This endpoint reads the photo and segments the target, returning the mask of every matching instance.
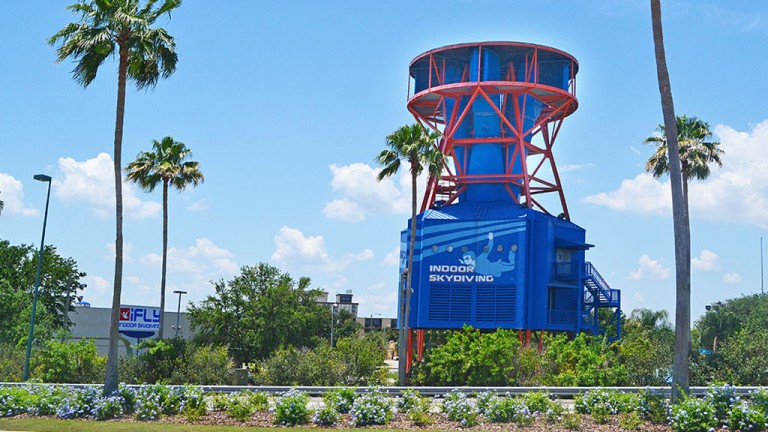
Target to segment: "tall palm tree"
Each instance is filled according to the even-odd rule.
[[[122,286],[123,248],[122,168],[121,155],[125,106],[126,83],[129,79],[140,89],[154,88],[160,77],[168,77],[175,71],[177,62],[174,38],[163,29],[152,27],[160,16],[173,10],[181,5],[181,0],[147,0],[142,7],[140,0],[80,0],[67,8],[79,17],[78,22],[69,23],[48,40],[51,45],[59,44],[57,51],[57,63],[72,57],[76,64],[72,72],[74,80],[85,88],[95,80],[99,68],[107,59],[116,57],[118,61],[118,84],[113,158],[116,201],[115,267],[109,348],[104,391],[105,395],[111,394],[118,387],[118,325],[120,301]]]
[[[409,326],[410,303],[412,282],[412,273],[416,231],[417,199],[417,178],[425,169],[430,176],[440,177],[444,164],[445,157],[434,144],[439,137],[439,133],[431,132],[418,123],[401,127],[386,137],[386,148],[374,160],[383,167],[376,177],[380,180],[398,174],[402,160],[408,163],[411,176],[411,213],[410,236],[407,266],[405,273],[405,285],[404,302],[401,306],[401,313],[402,321],[399,334],[399,385],[405,385],[406,371],[406,355],[407,333]]]
[[[712,135],[708,123],[694,117],[676,116],[676,124],[682,179],[683,193],[686,209],[688,216],[688,180],[692,178],[702,180],[707,178],[711,174],[710,164],[715,162],[718,166],[722,166],[721,156],[724,152],[719,147],[720,143],[715,141],[707,141]],[[652,173],[654,177],[658,178],[670,172],[667,141],[664,125],[658,125],[657,130],[660,134],[646,138],[643,143],[655,145],[657,151],[647,160],[646,171]]]
[[[650,0],[654,46],[658,80],[665,130],[666,140],[669,152],[670,180],[672,197],[676,271],[676,295],[674,356],[672,374],[672,400],[676,402],[689,392],[690,373],[689,372],[688,357],[690,346],[690,230],[682,183],[681,162],[677,134],[676,119],[664,47],[660,0]]]
[[[173,137],[168,136],[159,141],[153,139],[153,151],[139,153],[136,160],[126,166],[127,179],[138,184],[148,192],[152,192],[161,183],[163,188],[163,249],[162,256],[160,314],[161,318],[158,335],[158,339],[163,339],[164,333],[164,318],[166,290],[168,227],[168,192],[169,186],[174,187],[180,192],[190,185],[195,187],[205,179],[200,170],[198,162],[188,160],[192,155],[190,150],[181,142],[174,141]]]

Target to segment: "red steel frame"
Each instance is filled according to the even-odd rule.
[[[454,160],[455,173],[447,164],[440,180],[430,177],[422,205],[422,211],[433,206],[439,198],[445,205],[453,203],[470,183],[502,183],[514,201],[520,205],[521,201],[512,190],[512,185],[520,188],[520,196],[527,207],[550,213],[536,197],[541,194],[557,193],[561,204],[561,212],[569,220],[568,210],[552,150],[564,118],[576,110],[578,102],[575,96],[575,74],[579,65],[572,56],[553,48],[530,44],[511,42],[488,42],[482,43],[453,45],[429,51],[414,59],[411,66],[428,56],[429,72],[428,88],[408,98],[408,109],[420,123],[443,134],[439,146],[442,152]],[[445,57],[440,55],[452,50],[467,48],[479,48],[481,57],[483,48],[488,47],[518,47],[530,50],[530,54],[525,57],[525,76],[518,80],[513,67],[503,81],[468,81],[469,71],[465,69],[461,82],[445,85]],[[485,143],[502,143],[510,161],[505,173],[493,176],[485,175],[473,175],[462,172],[463,163],[456,156],[455,147],[469,147]],[[455,138],[454,133],[478,98],[485,99],[502,121],[502,136],[494,138]],[[542,50],[553,53],[571,61],[569,89],[565,90],[539,83],[539,54]],[[544,103],[542,112],[530,128],[524,129],[525,97],[521,106],[519,96],[530,96]],[[469,102],[460,113],[456,108],[449,119],[445,118],[447,99],[454,99],[457,108],[462,97],[469,97]],[[506,117],[504,113],[506,106],[499,109],[490,97],[496,95],[503,95],[504,104],[513,102],[514,119]],[[525,136],[542,136],[543,146],[539,146],[525,140]],[[526,156],[541,155],[541,160],[529,166]],[[518,160],[522,168],[522,173],[512,174],[513,166]],[[551,169],[552,178],[547,178],[542,169],[546,166]],[[483,62],[478,60],[478,69]]]
[[[440,179],[430,177],[422,203],[421,211],[431,208],[438,199],[445,205],[453,204],[470,183],[501,183],[516,203],[551,214],[536,197],[542,194],[557,193],[561,206],[561,214],[569,220],[569,213],[552,150],[564,119],[578,108],[578,101],[575,95],[578,63],[571,55],[551,47],[515,42],[481,42],[446,46],[429,51],[413,59],[410,67],[428,57],[429,77],[427,88],[410,96],[410,74],[408,109],[421,124],[442,134],[438,149],[453,160],[455,173],[447,163]],[[493,47],[503,51],[507,46],[527,49],[529,54],[525,56],[524,77],[515,77],[515,68],[509,68],[503,81],[469,81],[468,65],[463,72],[461,82],[445,84],[446,54],[453,50],[479,48],[481,59],[484,47]],[[462,172],[463,163],[457,159],[456,147],[469,147],[486,143],[502,143],[509,162],[503,175],[473,175]],[[455,138],[454,134],[477,98],[485,99],[501,120],[502,137],[493,138]],[[571,61],[569,85],[567,90],[539,83],[539,56],[541,52],[551,53]],[[409,372],[413,361],[414,331],[417,361],[422,359],[424,347],[424,329],[409,329],[407,335],[406,365]],[[520,105],[520,96],[530,96],[544,103],[542,111],[529,128],[523,129],[526,97]],[[447,100],[452,99],[457,108],[462,97],[468,97],[469,101],[463,110],[454,109],[451,118],[445,118]],[[530,347],[532,329],[519,331],[520,342]],[[542,138],[543,146],[535,145],[524,137],[538,135]],[[506,105],[511,100],[513,104],[514,118],[505,117]],[[490,96],[503,95],[504,105],[500,110]],[[540,155],[541,159],[534,164],[528,165],[527,156]],[[523,170],[516,174],[511,171],[518,160]],[[538,336],[538,350],[542,349],[544,330]],[[551,179],[542,170],[546,165],[551,169]],[[519,199],[512,189],[513,185],[519,188]],[[479,58],[478,69],[483,64]]]

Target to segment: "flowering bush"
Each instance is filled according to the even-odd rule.
[[[92,411],[93,417],[99,420],[104,420],[121,417],[123,414],[124,399],[120,396],[117,395],[98,399],[94,403]]]
[[[159,419],[162,413],[163,395],[165,386],[153,385],[139,388],[136,392],[136,401],[134,409],[134,418],[138,420],[154,420]]]
[[[226,402],[224,410],[227,416],[231,417],[243,422],[250,420],[256,410],[254,406],[246,396],[242,394],[236,394],[229,397]]]
[[[497,394],[486,391],[476,395],[475,400],[476,408],[481,415],[487,416],[486,411],[488,407],[491,400],[497,397]]]
[[[118,388],[112,395],[121,397],[123,401],[123,412],[127,414],[133,413],[136,405],[136,391],[133,389],[128,387],[123,384],[119,384]]]
[[[352,408],[356,395],[355,388],[350,388],[341,387],[339,388],[335,388],[327,392],[322,396],[326,407],[331,407],[339,413],[348,413]]]
[[[309,422],[309,418],[310,412],[308,408],[309,396],[305,393],[294,389],[285,393],[277,399],[274,413],[275,417],[274,422],[285,425],[294,425],[305,424]]]
[[[393,418],[394,412],[391,400],[378,389],[374,389],[368,393],[359,395],[350,411],[354,426],[378,425],[382,425],[386,424]]]
[[[727,421],[728,427],[733,430],[738,430],[743,432],[750,431],[761,431],[765,430],[766,424],[766,418],[763,413],[755,409],[743,401],[741,401],[732,405]]]
[[[182,394],[181,403],[179,411],[190,421],[196,421],[207,414],[207,405],[202,391],[199,387],[193,386],[184,386]]]
[[[530,425],[534,422],[534,417],[529,410],[521,398],[512,398],[513,397],[495,397],[490,399],[485,414],[489,421],[494,422],[502,422],[506,423],[513,422],[520,425]]]
[[[332,405],[326,405],[315,413],[313,418],[313,422],[321,426],[331,426],[338,422],[338,412]]]
[[[638,410],[640,415],[644,418],[656,424],[662,424],[666,423],[670,412],[669,402],[664,393],[644,389],[639,392],[638,397]]]
[[[8,417],[17,415],[27,411],[27,399],[28,393],[23,389],[19,387],[5,387],[0,389],[0,417]]]
[[[417,390],[407,390],[402,392],[401,396],[398,398],[397,407],[398,411],[408,414],[414,411],[428,412],[430,403],[429,399],[421,396]]]
[[[521,396],[521,400],[531,414],[545,414],[550,410],[553,405],[559,405],[558,403],[552,400],[549,393],[545,391],[539,391],[537,392],[527,392]]]
[[[593,407],[598,407],[598,413],[608,412],[611,415],[615,415],[634,411],[638,409],[639,402],[637,397],[631,394],[602,389],[590,390],[585,393],[576,395],[575,400],[575,412],[583,414],[592,414]]]
[[[727,384],[721,386],[710,386],[705,397],[706,401],[714,408],[714,412],[719,424],[723,425],[727,422],[727,418],[732,406],[737,403],[740,399],[735,393],[735,389],[731,386]]]
[[[478,411],[469,398],[463,393],[457,390],[453,390],[446,395],[442,405],[442,409],[447,415],[450,420],[458,422],[464,427],[471,427],[477,424]]]
[[[708,432],[714,429],[718,424],[714,409],[706,399],[698,399],[694,397],[689,397],[679,403],[672,406],[672,410],[670,418],[670,424],[674,431],[681,432]]]
[[[768,417],[768,390],[761,388],[750,393],[750,400],[753,407]]]
[[[61,418],[68,419],[90,417],[95,417],[94,411],[97,399],[100,399],[100,389],[89,386],[72,390],[63,398],[57,410],[56,415]]]
[[[64,388],[33,384],[25,388],[27,394],[26,399],[27,413],[40,416],[51,415],[55,415],[64,398],[68,395]]]

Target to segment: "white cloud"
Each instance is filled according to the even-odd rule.
[[[660,261],[651,259],[649,256],[644,254],[638,261],[640,266],[629,274],[630,279],[635,280],[661,280],[669,278],[671,274],[671,270],[665,267]]]
[[[381,314],[382,317],[396,317],[397,312],[396,309],[398,295],[396,284],[388,284],[381,282],[372,285],[363,289],[361,293],[356,293],[354,299],[364,309],[359,312],[361,316],[369,316],[372,314]]]
[[[86,294],[89,290],[97,291],[95,293],[102,294],[106,293],[112,286],[112,283],[106,279],[99,276],[94,275],[86,276],[85,281],[88,285],[85,290]]]
[[[580,171],[594,166],[594,164],[590,163],[586,163],[588,164],[568,164],[558,167],[558,172],[560,173],[564,173],[574,171]]]
[[[232,260],[233,254],[227,250],[216,245],[210,240],[206,238],[198,238],[193,246],[186,248],[177,248],[173,247],[168,249],[167,258],[167,263],[168,273],[193,273],[197,274],[218,273],[223,273],[229,275],[235,274],[239,269],[238,265]],[[151,253],[140,258],[142,263],[149,266],[160,268],[162,264],[162,255]]]
[[[30,207],[26,207],[23,202],[24,195],[22,182],[9,175],[4,173],[0,173],[0,200],[4,202],[4,207],[1,213],[8,214],[18,214],[31,217],[38,216],[39,214],[38,210]]]
[[[399,266],[400,258],[400,249],[401,248],[397,247],[389,253],[385,255],[384,259],[383,260],[384,264],[397,266],[398,264]]]
[[[410,210],[410,179],[405,168],[397,178],[386,178],[381,181],[377,181],[378,170],[364,163],[354,163],[346,166],[329,165],[332,175],[331,185],[333,189],[340,197],[326,204],[323,211],[326,217],[352,222],[360,222],[372,215],[398,213],[407,214]],[[419,179],[422,191],[425,181],[425,176]]]
[[[740,274],[738,273],[725,273],[723,276],[723,282],[727,283],[728,284],[737,284],[741,282],[742,278]]]
[[[209,204],[208,203],[204,198],[193,203],[187,207],[187,209],[193,212],[200,213],[206,212],[209,208]]]
[[[102,218],[112,217],[115,210],[115,196],[113,162],[111,156],[105,153],[101,153],[94,158],[79,162],[71,158],[59,158],[58,165],[61,175],[54,178],[53,185],[56,197],[67,205],[80,202],[87,204],[93,213]],[[123,189],[123,200],[124,212],[127,217],[142,218],[150,217],[159,213],[162,208],[161,204],[153,201],[143,201],[137,197],[137,189],[133,184],[124,182]]]
[[[652,174],[642,173],[633,178],[623,180],[620,187],[615,191],[587,196],[584,201],[588,203],[605,206],[613,210],[655,214],[667,214],[671,212],[671,195],[668,181],[663,183],[653,178]]]
[[[343,278],[339,273],[345,269],[354,262],[367,261],[374,258],[373,250],[365,249],[358,254],[347,253],[340,257],[333,257],[328,254],[323,236],[306,236],[298,229],[283,226],[275,238],[275,249],[270,260],[278,264],[287,266],[293,270],[306,271],[317,271],[331,274]],[[337,279],[337,285],[342,285]]]
[[[768,144],[768,119],[753,127],[752,132],[739,132],[728,126],[719,125],[714,128],[714,138],[721,142],[721,148],[724,152],[722,159],[723,167],[713,166],[710,177],[704,181],[691,180],[689,184],[689,199],[691,216],[716,221],[729,221],[753,224],[768,229]],[[652,178],[650,174],[642,173],[632,179],[625,179],[616,190],[592,195],[585,198],[585,202],[608,207],[614,210],[656,214],[671,214],[670,188],[668,180],[660,181]]]
[[[697,270],[705,272],[710,272],[720,270],[719,256],[715,253],[707,249],[701,251],[699,258],[693,257],[691,260],[691,266],[693,270]]]

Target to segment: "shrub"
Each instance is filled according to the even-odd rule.
[[[85,387],[68,392],[62,399],[61,403],[58,408],[56,414],[59,418],[68,419],[90,417],[94,417],[94,410],[97,400],[100,399],[100,390],[93,387]]]
[[[214,393],[212,396],[212,410],[215,411],[221,412],[226,410],[227,404],[230,396],[225,393]]]
[[[398,411],[407,414],[416,411],[426,412],[429,410],[430,402],[429,398],[422,397],[417,390],[407,390],[402,392],[400,398],[398,398],[397,407]]]
[[[446,413],[449,420],[459,422],[462,427],[471,427],[477,424],[478,411],[469,398],[463,393],[457,390],[453,390],[446,395],[442,405],[442,410]]]
[[[194,421],[198,420],[207,414],[207,405],[202,390],[196,386],[184,386],[182,390],[182,399],[179,411],[190,421]]]
[[[579,430],[581,427],[581,414],[573,412],[565,412],[561,417],[561,421],[562,425],[565,429],[572,430]]]
[[[17,415],[27,411],[27,399],[28,395],[27,391],[20,387],[4,387],[0,389],[0,417],[9,417]]]
[[[291,426],[308,423],[310,412],[308,408],[309,397],[306,393],[295,390],[292,390],[285,393],[276,401],[275,412],[275,423]]]
[[[761,431],[765,430],[766,424],[766,416],[761,412],[751,407],[746,403],[742,401],[734,404],[731,408],[727,421],[729,429],[743,431]]]
[[[385,425],[391,420],[394,414],[391,400],[378,389],[374,389],[367,393],[359,395],[350,411],[352,420],[355,426],[378,425]]]
[[[123,413],[128,414],[133,413],[136,405],[136,392],[134,389],[127,387],[121,383],[116,391],[111,396],[120,396],[123,402]]]
[[[409,421],[413,422],[416,425],[421,427],[430,425],[434,423],[434,419],[427,411],[420,409],[414,409],[408,413],[406,417]]]
[[[38,416],[55,415],[64,398],[67,397],[67,389],[64,388],[33,384],[26,388],[27,396],[26,404],[28,413]]]
[[[638,398],[631,394],[602,389],[590,390],[585,393],[576,395],[575,400],[575,412],[582,414],[593,414],[593,407],[598,407],[599,412],[606,412],[611,415],[630,412],[636,410],[639,404]]]
[[[607,402],[601,402],[591,407],[591,414],[594,421],[598,424],[606,424],[610,415],[612,414],[613,407]]]
[[[506,423],[513,422],[517,424],[526,426],[532,424],[534,420],[534,416],[530,412],[528,408],[521,398],[501,397],[494,397],[489,402],[486,411],[486,416],[490,422],[501,422]]]
[[[733,405],[737,403],[740,399],[735,393],[735,389],[731,386],[726,384],[721,386],[714,385],[709,387],[705,397],[706,401],[714,408],[714,412],[719,424],[722,425],[726,423],[728,415]]]
[[[0,343],[0,382],[20,382],[23,374],[23,368],[25,357],[25,351],[22,347],[8,343]]]
[[[716,417],[714,408],[704,399],[697,399],[694,397],[689,397],[679,403],[672,406],[672,412],[670,418],[670,424],[674,431],[681,432],[706,432],[718,426],[718,421]]]
[[[94,417],[98,420],[104,420],[121,417],[123,414],[124,399],[120,396],[116,395],[104,398],[100,398],[95,401],[92,411]]]
[[[96,383],[102,380],[106,370],[106,357],[99,356],[94,340],[83,339],[76,342],[60,342],[56,340],[47,340],[34,357],[34,375],[40,378],[43,382],[54,383]]]
[[[316,412],[313,418],[313,422],[321,426],[331,426],[335,424],[338,420],[338,412],[332,405],[327,405],[322,408]]]
[[[565,412],[565,408],[559,403],[553,401],[549,406],[544,414],[548,423],[555,423],[562,418],[561,417]]]
[[[183,361],[183,367],[173,371],[171,375],[171,382],[178,384],[217,385],[230,384],[231,378],[231,372],[234,367],[234,363],[228,353],[227,348],[223,346],[217,347],[212,346],[187,344],[185,350]]]
[[[265,411],[269,409],[269,397],[266,392],[250,391],[243,391],[244,395],[251,404],[256,411]]]
[[[648,390],[641,390],[638,395],[638,410],[642,417],[656,424],[662,424],[666,423],[670,410],[669,404],[665,394]]]
[[[761,412],[768,417],[768,390],[761,388],[751,393],[750,398],[751,403],[754,408]]]
[[[247,395],[241,393],[232,395],[227,399],[224,410],[227,416],[239,420],[237,421],[245,422],[251,419],[256,410],[250,399]]]
[[[476,408],[481,415],[487,416],[487,409],[491,400],[497,397],[497,395],[488,391],[476,394],[475,400]]]
[[[136,393],[136,402],[134,410],[134,419],[145,421],[159,419],[163,411],[164,393],[167,389],[163,386],[152,385],[139,388]]]
[[[349,388],[341,387],[339,388],[335,388],[327,392],[323,395],[323,399],[326,406],[332,407],[337,413],[348,413],[352,408],[356,395],[355,388]]]
[[[642,424],[642,420],[638,412],[633,412],[620,415],[619,420],[619,425],[622,429],[627,430],[637,430],[640,426]]]
[[[551,399],[549,393],[545,391],[539,391],[537,392],[529,392],[525,393],[521,396],[521,400],[531,414],[546,414],[553,404],[560,405]]]

